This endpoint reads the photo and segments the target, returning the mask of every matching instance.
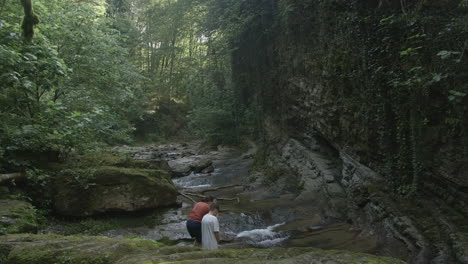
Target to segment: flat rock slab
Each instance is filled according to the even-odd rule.
[[[354,252],[334,250],[330,251],[313,248],[283,248],[261,249],[248,248],[242,249],[224,249],[213,251],[203,250],[196,247],[184,247],[180,246],[166,247],[160,243],[151,240],[135,239],[113,239],[102,237],[72,236],[67,237],[54,235],[18,235],[14,236],[4,236],[0,238],[0,261],[13,264],[28,264],[61,263],[65,260],[69,263],[92,263],[109,264],[113,263],[126,264],[157,263],[298,263],[317,264],[321,263],[334,264],[356,263],[365,264],[402,264],[406,262],[395,259]]]

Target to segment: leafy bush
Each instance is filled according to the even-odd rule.
[[[206,107],[201,107],[195,109],[190,115],[190,127],[200,136],[207,139],[209,143],[214,145],[223,144],[235,144],[239,143],[239,137],[237,124],[235,119],[231,113],[228,110]]]

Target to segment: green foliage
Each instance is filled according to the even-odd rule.
[[[15,167],[29,165],[30,161],[28,158],[24,159],[15,155],[23,151],[28,152],[36,151],[43,153],[51,151],[53,147],[47,145],[48,139],[41,137],[55,127],[48,128],[50,122],[46,123],[49,114],[50,106],[46,102],[53,99],[55,91],[54,86],[60,86],[66,70],[54,49],[50,47],[50,43],[43,38],[33,45],[24,46],[19,34],[15,32],[18,27],[0,20],[0,38],[3,42],[0,46],[0,67],[2,74],[0,78],[0,118],[2,122],[0,126],[0,166],[5,167]]]
[[[134,133],[137,140],[148,142],[161,142],[165,140],[171,140],[186,139],[192,137],[187,133],[189,133],[187,125],[187,115],[190,108],[188,104],[183,102],[178,102],[165,97],[163,97],[154,102],[153,101],[152,109],[145,111],[137,120],[133,121],[136,129]]]
[[[41,214],[46,214],[53,206],[53,191],[52,193],[53,174],[45,170],[37,169],[26,169],[26,175],[27,179],[25,189],[27,193],[27,199],[32,202],[33,202],[35,206],[42,209]]]
[[[18,111],[17,115],[24,117],[34,117],[41,109],[41,103],[44,101],[53,100],[56,89],[53,88],[61,85],[66,70],[62,60],[57,57],[57,53],[46,39],[42,38],[32,45],[24,45],[17,31],[19,27],[2,20],[0,22],[0,38],[3,42],[0,46],[0,69],[2,73],[0,77],[2,92],[0,97],[1,113]]]
[[[102,120],[102,111],[96,110],[89,113],[82,113],[75,111],[69,111],[63,104],[50,101],[46,104],[41,104],[41,111],[35,114],[34,118],[26,118],[25,122],[22,117],[11,115],[12,119],[7,119],[2,125],[2,133],[0,140],[5,147],[2,152],[4,157],[3,161],[6,168],[17,168],[23,166],[43,166],[41,163],[47,160],[51,161],[60,159],[64,157],[73,149],[88,149],[97,139],[97,137],[100,133],[105,134],[107,129],[105,126],[100,126],[99,121]]]
[[[117,224],[111,221],[87,219],[79,222],[73,223],[67,223],[64,227],[64,234],[67,235],[83,234],[84,235],[98,235],[103,232],[108,230],[115,229],[121,227]]]
[[[42,23],[33,42],[23,43],[17,18],[22,15],[22,6],[18,3],[6,4],[6,15],[0,24],[0,171],[20,170],[27,167],[43,167],[47,162],[61,160],[72,151],[84,151],[95,148],[103,143],[111,144],[132,142],[131,135],[134,129],[130,122],[143,111],[137,98],[144,100],[140,84],[142,78],[137,69],[130,60],[127,48],[122,45],[123,41],[118,31],[112,28],[111,21],[104,14],[104,4],[96,2],[90,3],[79,3],[71,1],[44,1],[36,0],[34,9],[41,14]]]
[[[227,3],[219,3],[215,1],[147,1],[139,0],[78,2],[74,1],[35,0],[34,9],[41,17],[33,43],[22,42],[18,20],[25,13],[20,2],[7,4],[4,11],[7,15],[0,23],[0,68],[2,72],[0,96],[0,166],[3,171],[18,170],[35,167],[41,168],[49,161],[60,161],[74,151],[82,152],[108,144],[132,143],[134,134],[140,140],[150,139],[156,141],[172,138],[183,130],[182,137],[186,138],[192,134],[208,138],[213,143],[238,143],[241,136],[252,134],[251,121],[255,113],[240,105],[231,77],[231,48],[229,44],[249,21],[250,14],[231,26],[221,21],[225,18],[234,18],[243,4],[231,1]],[[191,127],[194,133],[187,132],[186,115],[193,106]],[[231,4],[232,8],[224,10],[221,16],[215,15],[214,11],[224,9],[223,4]]]
[[[6,228],[6,233],[17,233],[32,232],[36,232],[39,225],[39,221],[38,216],[37,209],[31,207],[29,208],[19,208],[16,211],[12,212],[12,216],[16,218],[15,221],[16,221],[15,225]]]
[[[163,140],[175,135],[174,130],[185,130],[185,120],[170,112],[177,108],[174,103],[170,108],[168,102],[175,101],[193,108],[189,118],[192,119],[189,126],[195,134],[210,141],[214,144],[225,143],[231,144],[238,143],[240,134],[246,136],[252,132],[245,127],[247,122],[244,116],[247,111],[238,105],[238,98],[232,84],[231,73],[231,48],[228,43],[235,38],[242,27],[235,22],[228,25],[225,21],[235,17],[241,4],[236,1],[194,1],[181,0],[177,1],[152,1],[127,0],[123,1],[109,1],[109,15],[120,19],[115,24],[116,28],[123,30],[140,42],[127,40],[126,44],[131,47],[135,61],[147,79],[143,84],[148,100],[145,105],[146,113],[136,118],[137,130],[135,134],[140,138],[149,138],[153,141]],[[179,108],[178,112],[186,112],[189,110]],[[242,26],[250,21],[242,19]],[[141,27],[147,30],[134,30]],[[136,22],[129,17],[136,17]],[[210,118],[215,118],[211,123]],[[132,5],[136,8],[128,8]]]
[[[429,143],[425,141],[428,131],[435,127],[445,127],[446,131],[455,131],[464,129],[461,123],[448,124],[440,121],[446,118],[452,119],[453,111],[460,107],[456,103],[462,103],[467,87],[463,83],[462,70],[468,66],[461,61],[462,51],[447,50],[446,47],[455,46],[460,42],[457,34],[464,35],[468,34],[459,24],[464,20],[462,16],[452,20],[442,18],[438,12],[421,17],[410,18],[394,14],[388,19],[380,20],[376,37],[384,39],[388,43],[386,47],[374,48],[381,53],[375,55],[373,63],[382,65],[379,71],[373,71],[375,80],[386,80],[393,90],[383,92],[384,87],[376,91],[369,90],[372,95],[378,97],[379,103],[388,107],[373,118],[377,121],[386,123],[383,127],[386,131],[378,131],[383,145],[383,156],[392,164],[385,172],[396,191],[402,194],[411,194],[416,192],[422,184],[424,175],[428,173],[430,155],[425,152]],[[401,58],[398,64],[383,66],[383,62],[392,60],[390,56],[402,48],[399,53]],[[463,115],[459,111],[455,120],[461,120]],[[425,29],[429,26],[434,28],[430,31]],[[389,115],[395,118],[388,119]]]

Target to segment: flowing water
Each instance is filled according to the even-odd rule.
[[[221,199],[220,204],[222,211],[219,216],[220,226],[222,233],[222,243],[227,246],[245,246],[270,247],[280,245],[289,238],[289,232],[285,231],[276,231],[282,224],[274,222],[258,210],[242,210],[242,206],[237,207],[236,202],[223,202]],[[240,153],[225,153],[213,161],[214,171],[210,173],[192,173],[186,177],[177,178],[173,180],[177,186],[182,188],[187,192],[196,192],[208,188],[214,188],[222,186],[233,186],[232,188],[223,190],[219,192],[209,193],[221,198],[226,198],[235,197],[240,189],[235,187],[235,185],[240,185],[243,178],[248,174],[253,162],[251,158],[243,158]],[[166,239],[177,241],[181,245],[190,243],[190,237],[186,230],[185,224],[192,205],[188,200],[182,200],[182,206],[179,208],[171,208],[159,213],[155,220],[158,223],[151,227],[140,227],[119,229],[107,231],[101,234],[112,237],[137,236],[145,238],[157,240]],[[237,208],[232,208],[232,205]]]
[[[275,224],[277,225],[270,226],[264,229],[255,229],[247,231],[243,231],[237,234],[236,237],[238,239],[244,239],[245,242],[252,245],[262,247],[272,247],[276,245],[280,244],[284,241],[289,238],[289,234],[286,232],[276,232],[275,229],[285,224]]]

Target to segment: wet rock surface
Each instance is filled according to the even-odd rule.
[[[282,137],[271,128],[269,138],[273,142],[268,149],[265,167],[257,172],[256,182],[261,182],[268,178],[268,170],[284,170],[286,175],[291,175],[303,182],[303,189],[294,201],[309,200],[314,201],[319,208],[320,216],[331,221],[345,221],[352,224],[351,228],[358,228],[359,237],[377,238],[374,249],[380,254],[400,257],[412,263],[466,263],[466,251],[459,249],[468,247],[465,238],[467,233],[466,224],[467,216],[463,206],[464,196],[457,191],[447,193],[444,189],[449,185],[432,186],[432,190],[437,190],[446,197],[427,193],[409,199],[392,196],[387,183],[379,174],[353,158],[344,151],[337,150],[317,134],[305,135],[295,138]],[[273,186],[286,186],[280,179]],[[313,245],[317,242],[306,238],[302,240]],[[322,246],[326,246],[328,241],[321,241]],[[330,232],[321,236],[325,238]]]
[[[181,177],[186,176],[193,172],[195,173],[199,173],[205,170],[205,173],[211,171],[213,156],[217,155],[216,151],[206,153],[202,153],[199,142],[193,143],[175,143],[157,146],[133,147],[116,147],[112,149],[119,153],[125,153],[130,155],[133,159],[145,161],[158,162],[164,161],[168,163],[168,168],[174,177]]]
[[[171,161],[177,160],[181,161],[210,160],[212,165],[198,173],[192,170],[189,175],[173,179],[174,183],[186,193],[202,193],[220,198],[222,212],[219,217],[222,233],[222,248],[266,247],[279,247],[288,246],[303,247],[308,246],[312,243],[318,247],[333,249],[339,248],[344,249],[349,248],[362,252],[376,252],[376,245],[375,238],[371,235],[362,233],[343,223],[337,226],[332,224],[322,215],[318,200],[315,196],[303,196],[298,198],[298,194],[278,189],[266,187],[261,183],[249,182],[256,147],[252,145],[250,150],[245,153],[232,149],[219,147],[218,149],[201,152],[199,146],[189,144],[185,145],[174,145],[170,148],[165,147],[151,148],[159,154],[153,154],[144,147],[140,149],[134,148],[129,155],[133,157],[162,157]],[[154,225],[131,228],[109,230],[100,234],[107,236],[121,238],[128,236],[136,236],[156,240],[168,240],[174,243],[190,243],[190,238],[186,230],[185,221],[191,209],[192,201],[180,195],[179,200],[182,204],[182,208],[174,208],[161,212],[161,216],[154,220]],[[336,181],[329,179],[322,183],[331,186],[331,191]],[[167,149],[171,150],[172,155],[165,155],[159,152]],[[337,195],[340,200],[343,196],[340,188]],[[146,153],[142,155],[134,153]],[[318,225],[320,230],[315,229]],[[219,188],[225,186],[229,188]]]

